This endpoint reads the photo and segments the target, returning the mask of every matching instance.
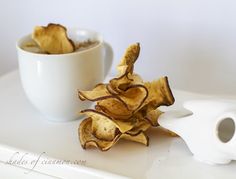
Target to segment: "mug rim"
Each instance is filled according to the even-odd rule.
[[[96,34],[97,40],[98,38],[99,43],[93,47],[86,49],[85,49],[81,51],[77,51],[69,53],[61,54],[52,54],[36,53],[25,50],[20,47],[20,46],[24,40],[25,39],[31,37],[31,33],[23,36],[16,41],[16,46],[17,50],[27,54],[38,56],[45,56],[56,57],[69,56],[73,55],[86,53],[100,47],[103,43],[103,38],[101,34],[96,31],[88,29],[82,28],[68,28],[67,32],[70,31],[77,31],[81,32],[82,31],[91,33]]]

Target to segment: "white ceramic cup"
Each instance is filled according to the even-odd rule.
[[[54,55],[31,53],[33,52],[26,51],[21,48],[23,44],[31,39],[31,34],[20,39],[17,43],[17,48],[20,74],[22,85],[27,97],[36,108],[50,120],[57,121],[68,121],[77,119],[81,116],[79,112],[83,109],[90,107],[91,103],[82,101],[78,98],[78,90],[90,90],[98,83],[102,82],[107,74],[112,64],[113,56],[113,52],[111,46],[103,41],[102,36],[96,32],[88,30],[70,29],[72,30],[68,30],[68,35],[74,42],[90,39],[99,41],[99,44],[91,48],[76,52],[65,54]]]

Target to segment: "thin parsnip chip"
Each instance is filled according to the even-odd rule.
[[[134,134],[133,135],[131,134],[126,133],[122,134],[120,138],[126,139],[127,140],[136,142],[141,143],[147,146],[149,145],[149,139],[147,135],[142,131],[138,132],[140,133]]]
[[[158,107],[162,105],[168,106],[173,104],[175,100],[169,86],[168,79],[167,77],[163,77],[158,80],[151,82],[147,82],[144,84],[146,88],[147,88],[149,93],[147,98],[143,104],[143,106],[148,105],[150,109],[151,108],[155,109]]]
[[[151,128],[151,125],[148,121],[143,119],[144,120],[139,120],[134,127],[130,130],[126,132],[127,134],[136,135],[141,132],[145,132],[150,126]]]
[[[108,131],[115,132],[115,128],[116,128],[122,133],[124,133],[128,131],[133,128],[135,121],[124,121],[113,118],[102,112],[91,109],[87,109],[80,112],[93,119],[96,123],[97,124],[93,124],[93,133],[100,138],[104,138],[101,136],[107,136],[107,138],[110,138],[110,133],[106,131]],[[104,124],[102,123],[107,123],[106,126],[106,130],[103,126],[99,128],[98,124]],[[96,122],[98,121],[100,121],[100,122]],[[109,124],[108,122],[109,120]]]
[[[130,86],[121,94],[120,95],[116,94],[111,94],[108,89],[106,84],[99,84],[91,91],[79,91],[79,97],[82,101],[86,99],[90,101],[99,101],[98,104],[100,106],[107,111],[113,111],[123,115],[129,115],[143,104],[145,100],[148,96],[148,91],[146,87],[144,85],[140,84],[134,84]],[[106,110],[109,108],[111,110]]]
[[[84,149],[86,149],[90,147],[96,147],[100,149],[102,151],[106,151],[108,150],[119,140],[121,133],[119,134],[111,141],[102,140],[96,137],[92,134],[92,122],[93,122],[92,118],[85,118],[81,123],[79,129],[79,137],[81,145]]]
[[[128,87],[123,93],[119,95],[119,97],[127,106],[129,110],[133,111],[137,110],[140,106],[142,106],[144,102],[148,96],[148,92],[147,88],[143,85],[137,84],[138,85],[133,85]]]
[[[126,88],[128,88],[133,85],[144,85],[144,83],[140,76],[137,74],[133,74],[127,73],[129,74],[125,74],[117,78],[114,78],[110,80],[108,86],[108,90],[112,93],[113,90],[115,93],[115,94],[119,94],[122,93],[128,89]],[[109,90],[110,89],[112,90]]]
[[[36,26],[33,33],[32,34],[32,39],[37,43],[41,50],[49,54],[61,54],[70,53],[75,51],[75,46],[72,40],[68,38],[67,33],[67,31],[65,27],[61,25],[57,24],[52,24],[52,23],[45,27],[43,26]]]
[[[109,98],[109,99],[98,101],[96,107],[98,108],[109,116],[110,116],[117,119],[124,120],[128,119],[133,115],[132,111],[128,110],[128,108],[121,102],[113,98]]]
[[[155,127],[159,125],[158,122],[158,120],[157,120],[159,117],[163,112],[159,111],[161,110],[155,109],[153,110],[148,111],[145,117],[146,120],[149,121],[150,124]]]
[[[126,49],[124,56],[123,56],[121,61],[119,65],[117,67],[118,72],[120,76],[125,74],[127,73],[131,73],[131,74],[133,73],[134,65],[134,64],[138,57],[140,52],[140,44],[138,43],[131,45]]]
[[[114,90],[115,92],[120,93],[126,90],[132,83],[135,84],[140,84],[140,82],[142,82],[141,76],[140,78],[138,75],[133,74],[134,64],[136,61],[139,55],[140,51],[140,47],[139,43],[138,43],[131,45],[127,48],[123,57],[122,58],[120,63],[117,67],[118,73],[118,77],[111,79],[109,83],[109,88]]]
[[[124,139],[136,142],[141,143],[147,146],[148,146],[149,142],[148,136],[144,133],[142,131],[134,135],[126,133],[117,133],[113,140],[110,141],[102,140],[96,137],[92,134],[92,121],[94,121],[90,118],[85,118],[81,123],[79,129],[79,137],[81,145],[84,149],[90,148],[91,147],[95,147],[101,150],[102,151],[106,151],[108,150],[114,145],[118,142],[118,140],[123,138]]]
[[[108,85],[104,84],[100,84],[96,85],[94,89],[90,91],[81,91],[77,92],[79,93],[79,98],[84,101],[85,100],[94,101],[98,101],[104,99],[113,97],[109,92],[106,87]]]

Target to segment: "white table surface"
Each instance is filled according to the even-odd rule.
[[[150,141],[149,147],[126,141],[120,141],[110,150],[106,152],[101,152],[97,150],[83,150],[80,145],[77,132],[80,120],[64,123],[56,123],[47,121],[29,102],[26,98],[24,94],[20,83],[18,70],[0,78],[0,162],[0,178],[14,178],[12,170],[20,178],[37,178],[33,176],[43,175],[39,178],[50,178],[51,176],[34,172],[26,174],[24,169],[18,167],[14,167],[6,163],[15,151],[21,154],[28,152],[36,157],[44,152],[44,158],[64,159],[72,161],[86,161],[81,165],[71,166],[63,165],[58,168],[51,165],[47,165],[41,168],[38,166],[33,170],[63,178],[75,178],[76,172],[80,173],[85,171],[89,174],[89,178],[114,178],[120,175],[132,178],[156,178],[161,179],[176,178],[174,179],[186,178],[221,179],[219,178],[236,179],[236,162],[232,162],[228,165],[221,166],[213,166],[201,163],[193,159],[192,155],[181,138],[173,138],[164,135],[162,131],[156,128],[149,131]],[[181,106],[182,102],[188,99],[199,99],[207,96],[199,95],[175,90],[176,104],[172,107],[167,109],[177,109]],[[87,167],[95,168],[87,171]],[[66,172],[60,172],[65,169]],[[102,171],[112,172],[107,173]]]

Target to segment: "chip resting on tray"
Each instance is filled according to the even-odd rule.
[[[170,88],[167,77],[162,77],[159,79],[152,82],[144,82],[140,76],[134,73],[134,64],[139,56],[140,48],[139,42],[128,47],[120,63],[117,68],[118,72],[118,75],[107,83],[101,83],[97,85],[90,91],[79,91],[79,96],[80,100],[87,100],[96,102],[95,109],[87,109],[80,112],[84,114],[88,117],[82,121],[79,127],[79,137],[81,145],[85,149],[92,147],[96,147],[102,151],[106,151],[108,150],[121,139],[137,142],[148,146],[149,142],[149,139],[145,132],[151,127],[158,127],[158,118],[162,113],[157,107],[172,105],[175,101]],[[168,134],[174,135],[172,132]]]

